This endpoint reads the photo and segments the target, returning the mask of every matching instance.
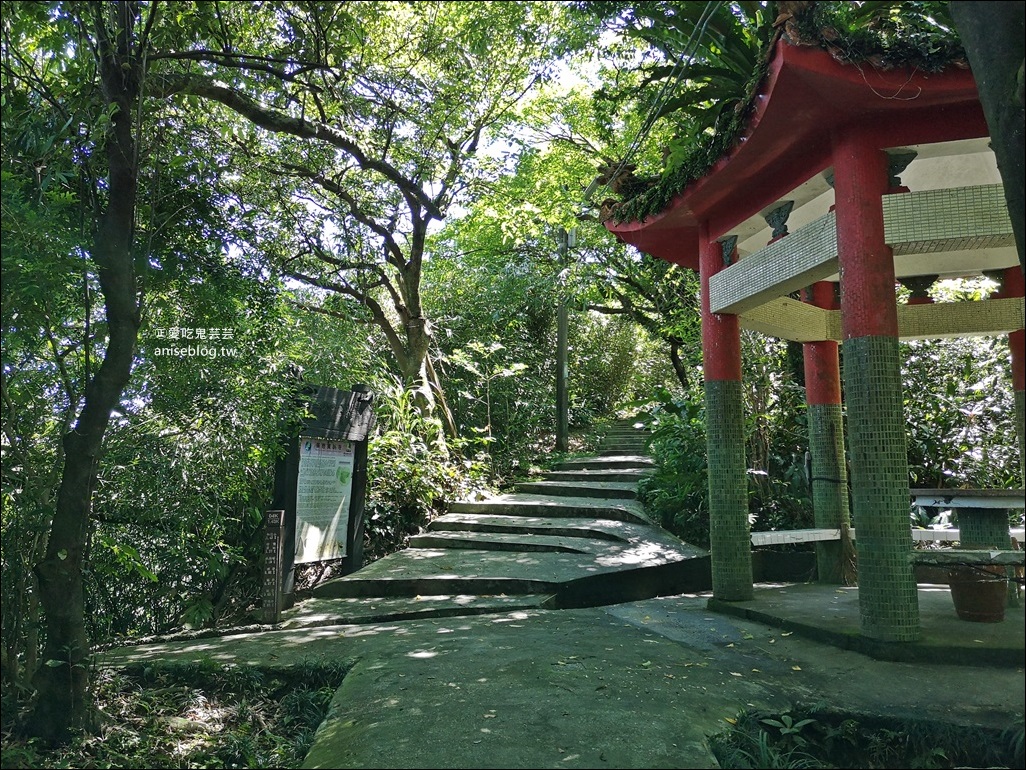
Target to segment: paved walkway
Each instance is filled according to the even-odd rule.
[[[537,489],[524,489],[502,502],[526,507],[524,514],[466,509],[441,518],[414,546],[424,557],[395,555],[341,581],[292,611],[287,627],[229,636],[145,645],[105,653],[105,664],[202,659],[274,668],[321,659],[352,661],[353,666],[334,699],[304,768],[715,768],[707,739],[743,709],[782,713],[797,704],[831,707],[880,716],[1005,729],[1021,723],[1026,689],[1023,609],[1014,607],[1002,624],[967,623],[956,619],[946,586],[920,586],[923,641],[904,645],[859,644],[857,590],[817,585],[759,585],[755,601],[725,606],[686,588],[686,572],[673,575],[667,565],[703,564],[702,554],[659,533],[629,497],[598,512],[575,496],[547,490],[540,500]],[[494,547],[481,548],[478,533],[489,533]],[[668,596],[670,577],[680,580],[676,594]],[[594,474],[583,479],[551,478],[547,481],[595,481]],[[655,543],[654,554],[642,558],[646,543]],[[563,467],[563,473],[595,470]],[[524,550],[531,542],[546,548]]]

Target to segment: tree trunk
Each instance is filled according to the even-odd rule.
[[[140,61],[133,49],[132,35],[138,12],[136,3],[118,2],[111,14],[106,7],[94,7],[100,72],[106,104],[116,106],[106,140],[109,200],[95,235],[92,255],[104,300],[109,339],[102,364],[86,386],[82,410],[72,431],[64,436],[65,460],[45,557],[35,568],[45,617],[45,642],[42,665],[34,678],[38,698],[28,726],[30,733],[50,743],[67,740],[70,729],[84,726],[89,712],[87,697],[90,668],[89,645],[85,626],[83,569],[89,526],[92,493],[104,434],[130,376],[139,322],[139,312],[132,251],[137,185],[137,166],[133,121],[140,80]]]
[[[682,359],[680,355],[681,341],[676,339],[669,340],[670,348],[670,357],[675,372],[686,394],[690,392],[691,384],[689,375]]]
[[[404,358],[401,362],[402,371],[406,385],[414,394],[415,402],[425,417],[434,416],[435,402],[427,370],[427,360],[430,340],[427,328],[428,324],[424,317],[410,319],[405,325],[406,339]]]
[[[1009,2],[953,0],[950,4],[951,14],[966,51],[978,89],[1004,188],[1021,268],[1025,273],[1024,242],[1026,235],[1026,172],[1024,168],[1024,108],[1023,85],[1026,44],[1024,38],[1026,23],[1026,5],[1020,2]]]
[[[436,369],[429,355],[426,359],[426,368],[430,383],[434,391],[436,402],[443,425],[447,435],[451,438],[455,438],[459,435],[452,412],[450,408],[441,382]]]

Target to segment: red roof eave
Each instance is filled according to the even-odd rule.
[[[940,73],[927,73],[911,68],[881,71],[866,63],[842,64],[821,49],[778,43],[746,131],[734,148],[702,177],[689,185],[662,211],[641,221],[604,224],[618,239],[656,257],[698,270],[698,234],[704,221],[714,239],[787,195],[791,190],[832,164],[831,153],[833,134],[856,121],[881,148],[975,138],[988,135],[972,72],[954,67]]]

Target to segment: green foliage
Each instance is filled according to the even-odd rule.
[[[674,397],[666,388],[658,388],[654,395],[654,404],[650,403],[644,420],[652,431],[651,452],[658,464],[657,470],[639,483],[639,498],[663,526],[687,542],[707,549],[709,545],[709,524],[706,437],[703,402],[687,394],[684,398]]]
[[[564,3],[163,4],[154,20],[147,96],[137,115],[140,202],[134,231],[138,294],[145,297],[133,377],[114,413],[97,467],[85,573],[87,619],[93,644],[244,619],[258,593],[261,525],[276,460],[300,415],[294,397],[298,380],[343,388],[364,382],[378,392],[379,433],[371,440],[366,554],[373,559],[401,547],[449,501],[507,481],[552,444],[554,309],[561,300],[571,308],[571,422],[578,429],[655,392],[651,418],[660,470],[642,486],[646,501],[668,528],[696,544],[708,544],[705,438],[699,383],[697,285],[692,273],[611,243],[603,227],[576,217],[585,186],[602,154],[623,155],[648,116],[639,107],[680,56],[701,4],[648,3],[612,9],[633,37],[597,52],[598,76],[562,61],[582,82],[571,90],[555,82],[557,59],[595,38],[593,23]],[[109,334],[90,250],[97,214],[107,205],[102,142],[116,113],[104,107],[83,26],[71,23],[80,3],[16,3],[5,7],[2,70],[2,387],[2,601],[5,698],[29,685],[44,641],[34,567],[43,556],[68,434]],[[917,484],[1016,485],[1003,347],[973,340],[965,343],[907,343],[911,466]],[[626,213],[657,209],[735,140],[757,81],[768,31],[764,4],[718,5],[691,81],[664,106],[639,163],[655,172],[660,142],[670,148],[666,177]],[[800,459],[804,451],[802,394],[780,344],[746,338],[745,391],[754,527],[802,527],[809,512]],[[887,3],[827,4],[846,27],[874,27],[923,47],[940,3],[905,4],[914,14],[894,14]],[[208,77],[266,109],[260,126],[181,78]],[[168,354],[170,329],[219,330],[215,353]],[[255,730],[225,740],[225,764],[268,761]],[[417,397],[446,392],[462,438],[444,438],[440,414]],[[437,366],[438,380],[414,393],[408,359]],[[288,695],[297,720],[312,712],[315,693]],[[318,128],[316,138],[266,126],[271,118]],[[554,235],[575,228],[578,242],[562,260]],[[419,351],[405,334],[412,320],[425,322]],[[609,86],[597,101],[586,94],[596,76]],[[676,383],[666,361],[666,345],[678,359]],[[344,147],[321,140],[332,131],[344,133]],[[311,278],[301,289],[280,274]],[[627,72],[640,50],[644,69]]]
[[[379,428],[369,444],[369,485],[365,511],[366,521],[365,555],[369,559],[379,558],[405,546],[409,537],[419,531],[439,512],[446,501],[470,496],[483,487],[487,466],[483,449],[473,452],[482,444],[471,441],[449,441],[446,450],[439,419],[424,414],[414,401],[413,394],[394,378],[389,384],[378,384],[375,405]]]
[[[501,484],[533,461],[532,455],[553,441],[555,310],[560,301],[570,307],[570,425],[579,429],[671,376],[663,349],[653,339],[678,318],[630,287],[642,284],[639,270],[627,272],[637,256],[609,243],[607,233],[598,226],[575,222],[572,214],[580,202],[580,182],[594,172],[592,139],[595,129],[587,101],[576,92],[558,93],[555,86],[524,106],[522,116],[538,139],[529,145],[523,128],[506,139],[518,151],[501,159],[511,165],[511,173],[501,174],[478,196],[465,216],[447,223],[432,242],[433,256],[424,269],[425,294],[436,322],[437,364],[460,430],[490,433],[493,476]],[[669,280],[660,288],[668,306],[687,305],[675,299],[679,283]],[[563,228],[576,234],[565,258],[558,254],[559,233]],[[487,355],[495,367],[485,366],[474,346],[500,344],[503,348]],[[643,285],[650,291],[658,283],[655,273],[667,263],[641,258],[654,272]],[[515,364],[524,365],[515,377],[493,377]],[[630,322],[640,317],[649,321],[642,333]]]
[[[711,736],[710,745],[722,768],[770,768],[777,769],[830,767],[831,765],[818,761],[814,756],[802,749],[807,743],[800,737],[801,729],[815,720],[800,720],[796,723],[790,714],[763,718],[742,710],[736,718],[727,720],[733,725],[729,731]],[[774,729],[770,732],[762,728],[763,723]]]
[[[948,340],[909,341],[902,343],[905,416],[909,426],[908,453],[911,484],[923,488],[970,487],[1014,488],[1021,484],[1018,452],[1015,442],[1015,413],[1007,342],[999,338],[974,337]],[[948,284],[937,289],[947,301],[982,299],[987,293],[986,282],[978,280]]]
[[[3,768],[76,767],[221,768],[244,767],[297,767],[302,763],[333,696],[352,663],[310,662],[274,669],[206,663],[166,663],[100,671],[94,682],[95,734],[80,734],[66,748],[46,750],[37,744],[14,739],[10,732],[18,712],[16,702],[4,703]]]
[[[807,14],[797,16],[797,26],[803,38],[815,41],[839,60],[857,65],[864,61],[880,69],[911,67],[928,72],[937,72],[965,59],[965,53],[950,16],[947,2],[864,2],[859,4],[843,2],[816,3]]]
[[[811,491],[804,470],[804,459],[808,444],[805,393],[796,376],[795,368],[802,370],[802,362],[791,360],[789,343],[747,332],[741,336],[744,368],[743,393],[745,416],[745,446],[749,480],[749,503],[752,530],[757,531],[812,527]]]
[[[763,718],[759,720],[761,724],[766,725],[779,731],[777,735],[777,743],[784,746],[799,747],[807,746],[808,742],[802,735],[803,728],[816,722],[813,718],[796,719],[791,715],[785,713],[776,718]]]
[[[1003,731],[923,719],[907,719],[855,713],[814,706],[797,708],[781,714],[741,712],[731,720],[731,729],[710,737],[710,745],[723,768],[792,768],[841,767],[884,768],[1010,767],[1021,767],[1023,758],[1021,740],[1017,745],[1014,736],[1021,731],[1022,717]]]

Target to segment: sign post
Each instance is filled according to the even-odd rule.
[[[281,527],[279,537],[281,556],[277,580],[281,595],[277,614],[293,603],[296,565],[326,561],[340,561],[343,575],[360,569],[363,563],[364,501],[366,486],[368,437],[376,422],[372,407],[374,394],[367,386],[355,385],[349,392],[325,387],[307,387],[302,395],[312,416],[289,440],[288,454],[275,468],[274,510],[268,511],[267,549],[270,545],[273,514],[280,513]],[[273,604],[265,589],[265,615]],[[265,567],[265,582],[270,579]]]
[[[274,624],[278,622],[282,606],[282,571],[284,510],[270,510],[267,514],[264,549],[263,553],[264,559],[262,589],[263,623]]]

